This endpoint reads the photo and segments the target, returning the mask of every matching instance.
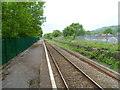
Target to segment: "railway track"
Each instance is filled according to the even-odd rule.
[[[100,66],[90,62],[87,60],[79,56],[78,55],[73,53],[74,53],[62,47],[59,47],[73,56],[77,58],[80,60],[92,66],[93,67],[95,68],[101,72],[105,73],[107,75],[118,81],[118,82],[120,82],[120,78],[119,77],[120,77],[120,74],[119,73],[115,73],[116,74],[116,76],[113,75],[113,74],[110,74],[115,72],[109,70],[110,70],[103,67],[103,68],[101,68],[102,66]],[[106,71],[106,70],[108,70]],[[110,73],[110,72],[112,72]],[[106,69],[106,70],[105,70]],[[109,71],[109,72],[108,72]]]
[[[45,40],[45,44],[47,48],[47,50],[51,57],[59,73],[64,84],[64,87],[69,90],[69,88],[96,88],[102,90],[104,89],[96,82],[92,79],[83,71],[72,62],[65,56],[59,51],[54,47],[47,42]]]
[[[115,76],[105,70],[99,66],[95,65],[95,64],[88,61],[83,58],[82,58],[77,55],[76,55],[72,52],[71,52],[68,50],[64,48],[60,47],[61,48],[72,55],[86,63],[87,63],[93,67],[104,73],[109,76],[113,78],[119,82],[120,82],[120,77],[119,79],[120,74],[117,73],[116,75],[118,75],[118,77]],[[110,72],[112,72],[111,70]],[[109,71],[109,70],[108,69],[108,71]]]

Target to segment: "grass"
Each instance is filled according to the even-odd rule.
[[[118,70],[120,63],[120,62],[116,60],[112,57],[108,57],[105,53],[98,50],[91,51],[87,51],[85,48],[81,48],[79,49],[75,47],[67,45],[68,44],[62,44],[64,43],[57,42],[50,40],[48,41],[51,42],[57,45],[65,48],[73,51],[78,52],[83,55],[84,55],[91,59],[95,60],[101,64],[105,64],[111,68],[117,71],[118,71]]]
[[[100,42],[95,42],[85,41],[75,40],[69,39],[71,40],[67,39],[56,39],[60,41],[68,42],[79,45],[93,48],[98,48],[106,50],[115,51],[119,51],[118,48],[119,50],[118,45],[119,44],[108,44]]]

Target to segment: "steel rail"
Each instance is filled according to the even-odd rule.
[[[59,73],[64,85],[65,85],[66,89],[69,90],[69,88],[61,72],[58,66],[56,61],[55,60],[53,56],[49,50],[46,44],[47,43],[45,43],[47,50],[51,57],[53,61],[55,66],[57,69],[58,73]]]
[[[105,90],[101,87],[103,86],[101,86],[95,81],[91,78],[82,70],[72,62],[71,62],[69,58],[68,58],[59,51],[49,43],[46,41],[50,46],[54,49],[62,56],[70,63],[79,71],[85,76],[95,85],[101,90]]]
[[[86,63],[87,63],[93,67],[94,67],[107,75],[108,75],[116,80],[120,82],[120,79],[118,74],[118,78],[114,76],[108,72],[107,72],[102,68],[101,68],[98,66],[88,61],[83,58],[79,57],[79,56],[74,54],[74,53],[69,51],[66,49],[62,47],[59,47],[62,49],[74,56],[80,60]]]

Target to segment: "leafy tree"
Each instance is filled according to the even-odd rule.
[[[62,35],[62,32],[58,30],[54,30],[52,34],[53,34],[53,37],[58,37]]]
[[[44,38],[49,39],[53,37],[52,34],[53,33],[46,33],[45,35],[44,33]]]
[[[112,34],[113,32],[113,30],[109,28],[105,30],[104,29],[103,34]]]
[[[92,34],[91,31],[86,31],[85,34],[87,35],[91,35]]]
[[[84,30],[82,25],[78,23],[72,23],[71,25],[66,27],[63,31],[63,35],[66,37],[67,36],[75,36],[84,35],[85,34],[85,30]]]
[[[2,36],[5,37],[41,37],[42,35],[42,30],[41,26],[44,22],[45,21],[45,17],[43,17],[43,7],[45,6],[43,6],[45,2],[41,1],[42,2],[38,2],[38,4],[35,2],[2,2]]]

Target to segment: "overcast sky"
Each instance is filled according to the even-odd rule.
[[[43,33],[50,33],[54,30],[57,29],[61,31],[67,26],[68,26],[72,23],[78,23],[82,24],[85,30],[92,30],[106,26],[115,25],[119,24],[118,23],[118,3],[120,0],[45,0],[46,2],[45,6],[46,6],[44,10],[44,16],[46,17],[46,21],[42,27],[43,29]]]

